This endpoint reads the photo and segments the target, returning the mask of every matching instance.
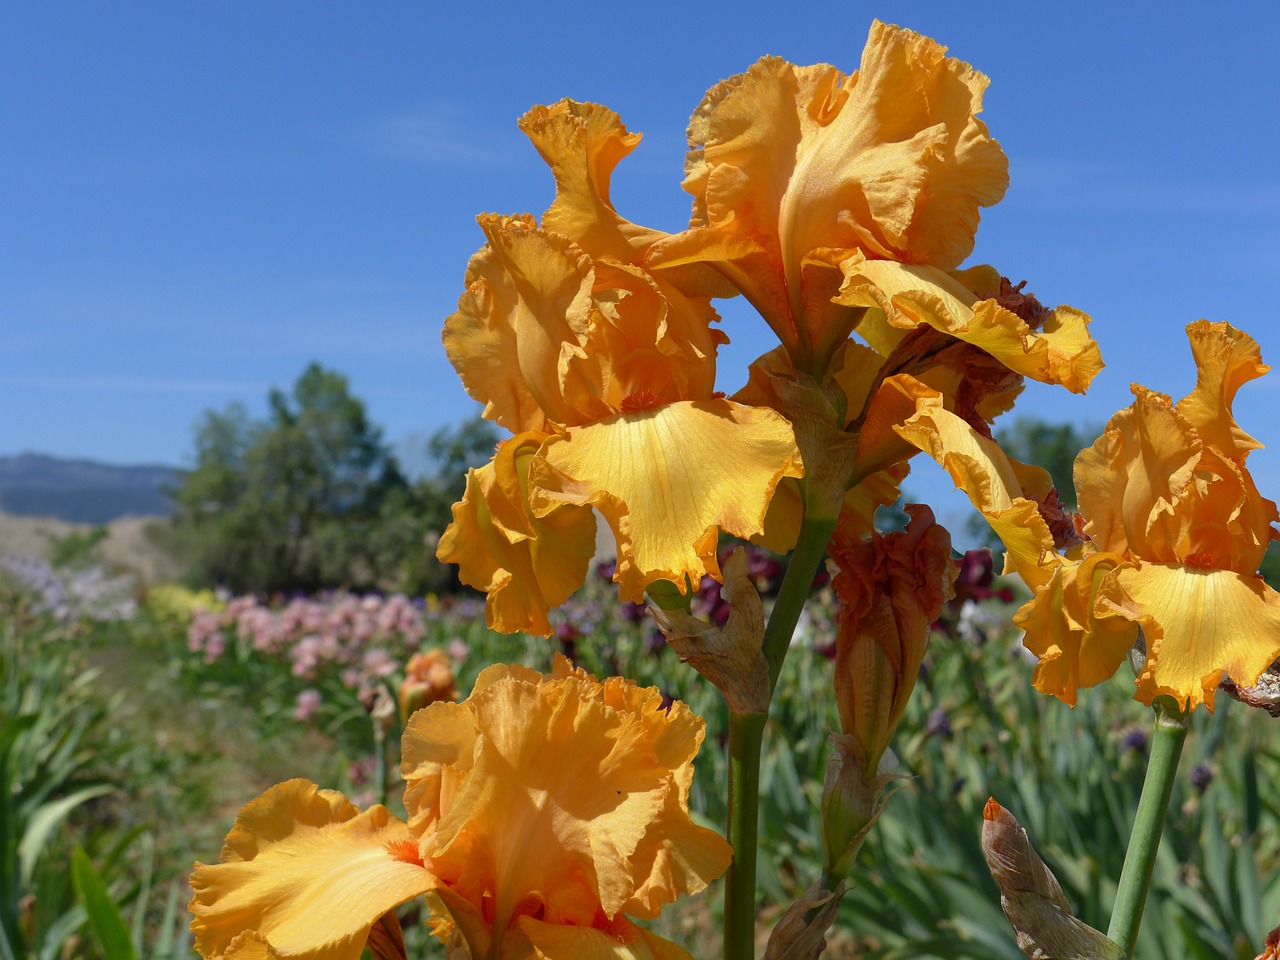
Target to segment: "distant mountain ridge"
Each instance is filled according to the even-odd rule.
[[[181,479],[183,470],[161,465],[118,466],[85,459],[65,459],[27,451],[15,456],[0,456],[0,509],[11,516],[34,517],[51,517],[74,523],[105,524],[125,516],[165,516],[172,512],[172,504],[164,490],[175,486]]]

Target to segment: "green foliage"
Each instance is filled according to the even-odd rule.
[[[55,956],[85,920],[69,882],[64,835],[70,818],[95,804],[115,788],[102,774],[112,755],[98,741],[110,707],[95,691],[96,673],[80,664],[67,634],[31,615],[7,596],[0,617],[0,923],[3,945],[12,957]]]
[[[269,418],[260,424],[249,420],[243,409],[233,405],[224,414],[207,413],[196,435],[196,466],[178,490],[179,524],[190,528],[199,540],[195,560],[203,577],[239,590],[315,589],[349,584],[368,588],[377,585],[384,571],[377,569],[363,547],[363,535],[378,519],[383,499],[389,492],[406,486],[379,430],[369,422],[362,402],[350,395],[346,378],[313,364],[304,371],[288,395],[275,389],[269,394]]]
[[[1272,541],[1268,546],[1259,571],[1264,580],[1274,589],[1280,589],[1280,542]]]
[[[137,960],[129,928],[119,907],[108,891],[107,886],[87,855],[81,847],[77,846],[72,854],[71,873],[76,893],[88,917],[89,925],[106,956],[116,960]]]
[[[48,558],[53,567],[58,568],[80,567],[95,562],[98,558],[100,545],[110,533],[106,527],[96,527],[84,532],[73,530],[65,535],[53,538],[49,548]]]
[[[241,404],[205,413],[195,432],[195,465],[173,493],[178,510],[170,526],[152,535],[189,565],[194,583],[224,586],[237,592],[313,591],[328,588],[424,593],[450,587],[453,574],[434,559],[434,541],[450,518],[450,505],[461,496],[464,469],[488,457],[497,435],[492,427],[478,418],[434,434],[427,452],[435,469],[414,484],[406,479],[397,460],[343,376],[312,363],[288,392],[271,391],[266,420],[253,420]]]

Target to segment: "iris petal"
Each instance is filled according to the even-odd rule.
[[[546,514],[561,504],[594,505],[613,529],[618,549],[617,579],[623,600],[641,601],[646,585],[658,579],[671,580],[683,589],[687,576],[696,584],[704,574],[718,575],[717,540],[720,529],[745,539],[762,532],[767,505],[781,477],[803,473],[789,423],[771,410],[715,399],[698,402],[680,402],[633,414],[622,414],[587,426],[572,428],[548,441],[531,467],[531,501],[535,515]]]
[[[1116,578],[1153,622],[1144,627],[1148,650],[1147,664],[1138,680],[1138,697],[1147,703],[1160,694],[1172,696],[1189,709],[1202,702],[1212,711],[1216,688],[1224,672],[1240,686],[1253,686],[1261,672],[1280,656],[1280,596],[1258,577],[1243,577],[1233,572],[1144,563],[1118,573]]]
[[[227,839],[218,865],[197,864],[190,880],[194,894],[190,905],[197,948],[205,957],[221,954],[245,931],[253,931],[284,955],[311,960],[359,960],[371,926],[387,911],[433,888],[437,881],[414,857],[402,853],[414,848],[408,827],[379,805],[361,813],[340,794],[304,780],[290,780],[272,788],[244,807]],[[253,950],[242,940],[241,950]]]
[[[492,463],[468,472],[464,498],[453,507],[452,521],[439,540],[437,555],[442,561],[458,564],[460,580],[487,593],[486,616],[489,627],[504,632],[523,631],[547,636],[552,630],[547,613],[564,602],[584,581],[587,567],[595,550],[595,519],[588,508],[565,506],[535,517],[529,510],[527,488],[530,461],[546,437],[541,434],[521,434],[502,443]]]

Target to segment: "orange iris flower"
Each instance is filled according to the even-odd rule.
[[[747,297],[775,331],[797,368],[821,380],[838,350],[854,329],[886,358],[919,323],[985,350],[1021,374],[1081,391],[1102,365],[1083,314],[1065,307],[1024,319],[1001,294],[999,275],[990,268],[956,271],[973,248],[980,208],[998,203],[1008,186],[1007,159],[978,117],[988,79],[928,37],[874,21],[858,70],[847,76],[828,64],[800,67],[771,56],[710,90],[690,120],[685,189],[695,197],[690,229],[653,244],[646,262],[658,266],[710,264]]]
[[[403,735],[406,824],[378,805],[361,812],[337,792],[297,779],[274,786],[243,809],[226,840],[219,864],[197,864],[191,877],[196,948],[205,958],[288,957],[309,960],[358,960],[375,924],[398,905],[430,892],[448,912],[436,930],[476,960],[575,960],[582,957],[689,959],[686,951],[632,923],[631,918],[654,918],[667,902],[702,889],[726,869],[732,852],[718,833],[692,824],[687,807],[694,758],[704,734],[703,721],[679,701],[665,710],[660,692],[617,677],[601,682],[559,658],[550,676],[517,666],[495,665],[483,671],[466,702],[437,702],[414,714]]]
[[[1188,710],[1202,701],[1211,709],[1222,676],[1248,687],[1280,654],[1280,596],[1256,574],[1269,542],[1276,538],[1277,504],[1260,495],[1244,463],[1249,452],[1262,446],[1235,423],[1231,407],[1239,386],[1267,372],[1255,340],[1228,324],[1201,321],[1186,328],[1199,374],[1194,391],[1178,402],[1135,383],[1135,403],[1113,416],[1099,440],[1076,459],[1075,478],[1082,520],[1074,524],[1060,511],[1045,472],[1006,458],[995,444],[941,408],[940,400],[924,401],[898,432],[946,467],[1008,547],[1006,569],[1018,572],[1035,593],[1014,619],[1026,631],[1026,646],[1041,659],[1033,680],[1038,689],[1074,704],[1078,689],[1107,680],[1127,657],[1142,628],[1146,662],[1137,679],[1137,698],[1147,703],[1164,694]]]
[[[440,559],[458,564],[463,581],[488,592],[488,622],[498,630],[551,633],[547,615],[580,585],[596,545],[592,506],[606,518],[617,540],[619,589],[624,599],[640,601],[648,583],[665,578],[683,589],[706,574],[720,576],[715,554],[720,530],[746,538],[760,533],[770,497],[781,478],[803,473],[790,424],[774,411],[725,399],[714,391],[716,349],[726,339],[715,327],[709,296],[727,291],[713,271],[698,265],[653,271],[638,265],[659,234],[620,219],[607,199],[611,169],[639,140],[603,107],[565,101],[551,108],[536,107],[521,123],[557,177],[557,198],[540,225],[530,216],[478,218],[489,242],[472,258],[458,311],[445,322],[445,349],[469,393],[484,404],[484,415],[513,432],[489,465],[468,474],[467,489],[438,548]]]

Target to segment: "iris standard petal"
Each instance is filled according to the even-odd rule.
[[[519,290],[490,245],[486,245],[471,258],[465,275],[465,291],[459,299],[457,311],[445,320],[442,338],[445,351],[469,395],[484,405],[483,416],[514,432],[547,430],[547,414],[523,372],[515,319],[521,303]],[[530,231],[537,226],[532,217],[510,218],[510,224]]]
[[[1233,419],[1232,406],[1236,392],[1244,384],[1267,373],[1271,368],[1262,362],[1259,345],[1252,337],[1228,324],[1200,320],[1188,325],[1187,332],[1197,367],[1197,383],[1193,392],[1178,402],[1176,411],[1193,425],[1198,435],[1208,445],[1239,461],[1251,450],[1260,449],[1262,444],[1244,432]]]
[[[919,34],[877,22],[872,25],[859,70],[848,77],[829,65],[798,67],[772,56],[712,89],[691,118],[685,187],[695,198],[690,230],[654,247],[654,263],[710,261],[728,277],[764,316],[801,367],[818,374],[857,321],[862,311],[831,301],[841,283],[840,262],[856,250],[871,257],[956,267],[971,251],[980,207],[998,202],[1008,185],[1005,155],[977,119],[987,79],[965,64],[944,56],[946,49]]]
[[[495,666],[482,671],[472,695],[464,704],[436,703],[414,715],[403,738],[406,802],[423,861],[440,880],[439,893],[474,950],[494,936],[504,937],[523,918],[587,928],[603,917],[622,924],[621,912],[649,917],[681,894],[699,890],[726,868],[731,854],[720,835],[690,823],[687,805],[692,760],[703,735],[703,722],[680,703],[663,712],[661,694],[617,678],[601,682],[559,660],[550,677],[522,668]]]
[[[1101,549],[1159,562],[1177,562],[1179,543],[1185,534],[1188,516],[1177,508],[1193,480],[1203,446],[1188,421],[1175,411],[1169,397],[1134,384],[1135,403],[1112,417],[1102,437],[1077,457],[1074,473],[1080,511],[1087,519],[1085,531]]]

